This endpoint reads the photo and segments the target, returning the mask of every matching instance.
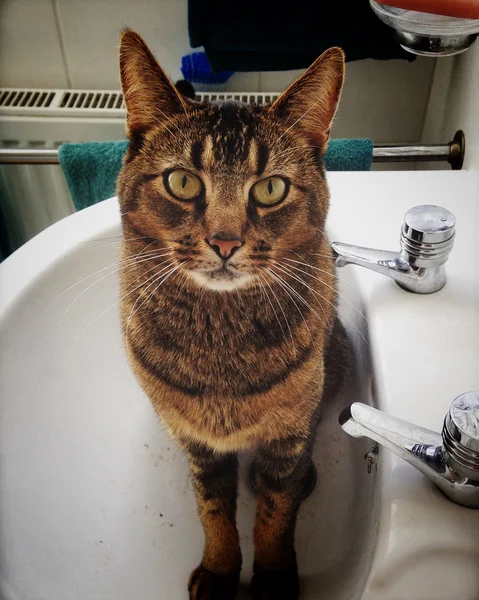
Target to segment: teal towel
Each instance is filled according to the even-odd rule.
[[[77,211],[116,195],[116,181],[122,165],[122,160],[128,146],[128,140],[110,142],[94,142],[65,144],[59,147],[59,161],[66,179],[74,205]]]
[[[324,157],[324,162],[325,166],[328,171],[367,171],[371,170],[371,166],[374,146],[372,140],[365,138],[359,139],[334,139],[330,141],[327,151]]]
[[[65,144],[59,147],[59,160],[69,187],[75,208],[78,211],[115,195],[115,189],[116,181],[122,165],[122,159],[129,143],[126,141]],[[368,139],[335,139],[330,141],[324,160],[327,171],[368,171],[371,167],[373,147],[373,142]]]

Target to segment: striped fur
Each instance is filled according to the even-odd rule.
[[[126,30],[120,45],[120,68],[128,115],[128,132],[131,142],[118,183],[124,237],[120,258],[133,260],[121,273],[121,312],[125,344],[133,371],[175,440],[184,448],[188,456],[205,537],[204,558],[189,580],[190,599],[233,598],[242,561],[235,523],[238,451],[255,447],[254,478],[259,497],[254,535],[255,549],[253,598],[294,600],[299,593],[294,545],[294,526],[311,462],[311,453],[323,390],[332,395],[348,363],[344,335],[336,316],[336,291],[332,253],[324,231],[329,199],[321,158],[339,97],[343,74],[343,58],[340,49],[329,50],[272,107],[257,107],[235,102],[201,104],[179,96],[140,37]],[[193,203],[176,200],[168,193],[167,174],[181,167],[200,178],[203,190]],[[286,200],[270,208],[256,204],[250,189],[259,179],[280,175],[288,183]],[[225,268],[205,239],[218,232],[244,241]],[[294,269],[293,259],[307,262],[319,277],[306,277]]]

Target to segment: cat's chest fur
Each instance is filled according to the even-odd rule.
[[[318,343],[314,326],[306,328],[301,314],[288,304],[288,298],[269,299],[261,294],[230,294],[191,289],[178,289],[173,284],[164,289],[134,313],[127,326],[130,305],[125,304],[123,312],[124,332],[137,359],[160,379],[190,395],[200,396],[212,393],[240,396],[268,390],[286,377],[288,373],[303,362]],[[278,307],[273,306],[272,301],[277,301]]]
[[[123,331],[130,361],[138,379],[160,415],[178,437],[189,431],[195,437],[224,448],[247,444],[246,437],[262,435],[271,429],[277,431],[284,427],[290,428],[307,416],[314,389],[320,390],[323,352],[326,339],[324,324],[318,321],[307,321],[286,295],[269,298],[265,295],[209,292],[185,286],[179,287],[172,283],[163,287],[138,309],[133,297],[122,304]]]

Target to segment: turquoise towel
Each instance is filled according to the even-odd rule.
[[[122,160],[128,146],[128,140],[110,142],[94,142],[65,144],[59,147],[59,161],[66,179],[74,205],[77,211],[116,195],[116,181],[122,165]]]
[[[324,157],[324,162],[325,166],[328,171],[367,171],[371,170],[371,166],[374,146],[372,140],[365,138],[359,139],[334,139],[330,141],[327,151]]]
[[[78,211],[115,195],[116,180],[120,171],[123,157],[128,145],[128,141],[117,141],[115,142],[100,142],[69,144],[62,145],[59,149],[59,160],[69,187],[75,208]],[[330,141],[327,152],[324,158],[326,169],[330,171],[367,171],[371,169],[373,142],[368,139],[335,139]]]

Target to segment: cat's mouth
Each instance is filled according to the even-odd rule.
[[[202,286],[219,291],[227,291],[243,287],[252,281],[253,277],[250,273],[240,270],[230,264],[227,263],[219,267],[207,269],[192,270],[190,273],[195,281]]]

